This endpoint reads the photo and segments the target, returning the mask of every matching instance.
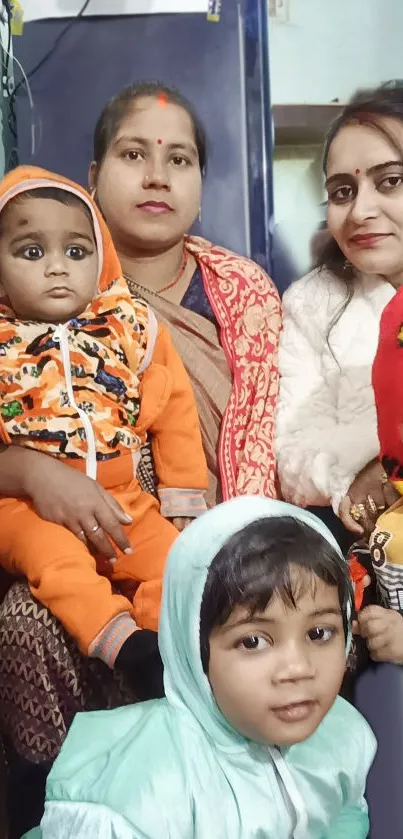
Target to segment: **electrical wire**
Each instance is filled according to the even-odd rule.
[[[7,121],[9,132],[13,141],[13,145],[10,152],[9,158],[5,163],[7,169],[12,168],[18,164],[18,154],[16,144],[17,138],[16,115],[14,105],[12,83],[10,71],[11,49],[12,34],[11,27],[13,14],[10,0],[3,0],[3,8],[6,12],[8,33],[7,49],[2,46],[1,51],[2,75],[2,90],[4,99],[7,100],[8,106]]]
[[[8,58],[15,62],[19,69],[22,76],[22,83],[25,83],[26,88],[31,112],[31,154],[33,157],[37,150],[35,140],[35,106],[31,89],[28,78],[20,61],[12,54],[8,53]]]
[[[55,52],[61,41],[74,25],[84,14],[92,0],[85,0],[85,1],[75,17],[71,19],[58,35],[50,49],[40,60],[27,74],[27,78],[30,79],[39,71]],[[24,78],[16,86],[13,93],[14,97],[14,101],[20,87],[24,84]]]
[[[18,154],[16,146],[17,134],[17,124],[15,108],[17,95],[23,85],[26,88],[31,111],[31,152],[33,156],[39,147],[42,135],[42,123],[38,120],[39,136],[39,145],[36,144],[35,125],[35,107],[29,80],[42,68],[55,52],[61,41],[74,25],[86,12],[91,0],[85,0],[75,17],[71,19],[58,35],[52,46],[32,69],[27,74],[17,58],[11,54],[11,33],[12,11],[10,0],[3,0],[3,4],[6,8],[8,28],[8,41],[7,50],[3,49],[7,56],[7,64],[3,66],[3,83],[9,106],[9,116],[8,121],[10,132],[14,138],[15,146],[11,152],[8,168],[12,168],[18,164]],[[22,77],[16,85],[10,88],[10,60],[14,60],[19,67]]]

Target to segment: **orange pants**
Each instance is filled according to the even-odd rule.
[[[139,627],[157,630],[161,597],[163,573],[168,552],[178,535],[176,528],[160,515],[158,502],[154,497],[142,491],[137,480],[115,485],[123,476],[133,472],[131,456],[119,458],[120,463],[101,464],[100,481],[134,520],[124,529],[133,548],[133,555],[126,555],[119,552],[117,561],[110,565],[110,579],[118,585],[120,581],[130,581],[135,592],[131,602],[123,595],[113,593],[110,580],[96,572],[96,561],[84,543],[66,528],[42,519],[28,502],[12,498],[0,499],[0,563],[7,572],[27,577],[33,595],[57,617],[84,653],[88,654],[91,644],[103,629],[121,613],[130,613]]]

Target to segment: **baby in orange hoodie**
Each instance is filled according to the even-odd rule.
[[[111,564],[110,580],[100,574],[82,531],[77,534],[40,518],[29,502],[11,498],[0,499],[0,563],[9,573],[27,576],[32,593],[59,619],[85,655],[97,657],[128,674],[133,688],[141,699],[161,691],[161,682],[151,666],[157,659],[157,629],[164,567],[167,554],[178,533],[172,521],[201,514],[205,509],[204,492],[207,487],[207,474],[194,398],[188,377],[165,327],[158,324],[147,304],[130,296],[108,231],[93,201],[82,188],[60,177],[32,167],[16,169],[3,180],[0,189],[0,281],[3,297],[0,308],[0,438],[4,444],[28,446],[59,458],[97,480],[115,497],[133,521],[126,531],[134,550]],[[141,445],[151,434],[159,500],[142,491],[136,477]],[[125,596],[114,591],[121,584]],[[94,519],[92,534],[100,527]]]

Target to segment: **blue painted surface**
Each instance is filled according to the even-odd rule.
[[[54,54],[32,79],[32,91],[42,126],[42,143],[33,159],[30,152],[29,110],[26,95],[21,87],[18,97],[19,153],[21,163],[31,162],[60,172],[85,185],[91,154],[92,132],[101,109],[108,99],[126,85],[134,81],[156,79],[177,87],[191,100],[205,123],[210,141],[210,158],[203,199],[202,218],[202,234],[246,254],[248,238],[245,216],[246,192],[243,173],[245,160],[242,139],[245,118],[241,86],[242,56],[238,26],[238,0],[227,0],[224,4],[220,24],[208,22],[206,16],[197,14],[159,15],[106,18],[85,18],[76,22],[59,44]],[[50,48],[67,21],[46,20],[26,24],[23,38],[15,39],[16,54],[28,72]]]
[[[380,664],[372,667],[360,677],[357,693],[357,706],[370,723],[378,741],[378,752],[368,778],[367,795],[370,811],[370,820],[371,824],[370,839],[403,839],[403,798],[402,793],[403,757],[403,666],[388,664]]]
[[[52,55],[31,81],[37,116],[41,123],[41,140],[36,155],[31,154],[30,112],[24,87],[19,88],[17,100],[19,158],[21,163],[32,163],[55,170],[85,185],[90,160],[93,128],[103,104],[124,86],[137,80],[158,79],[178,87],[193,103],[206,125],[210,148],[209,166],[203,194],[202,226],[196,225],[195,231],[242,254],[249,255],[270,271],[282,291],[296,275],[293,266],[276,236],[273,221],[272,166],[272,142],[269,79],[267,0],[223,0],[220,23],[210,23],[203,14],[161,15],[103,18],[84,18],[73,24]],[[28,73],[50,49],[66,24],[66,20],[45,20],[26,24],[23,37],[15,39],[15,52]]]
[[[245,89],[248,142],[250,228],[251,232],[251,249],[255,259],[271,273],[273,265],[272,254],[273,208],[272,167],[272,140],[269,63],[268,18],[266,0],[246,0],[245,7]]]

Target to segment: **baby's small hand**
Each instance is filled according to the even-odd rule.
[[[403,665],[403,617],[395,610],[373,605],[365,608],[359,613],[357,624],[353,629],[358,629],[358,633],[365,639],[371,657],[374,661],[398,664]]]
[[[192,518],[188,517],[176,517],[171,519],[172,522],[179,532],[182,532],[193,520]]]

